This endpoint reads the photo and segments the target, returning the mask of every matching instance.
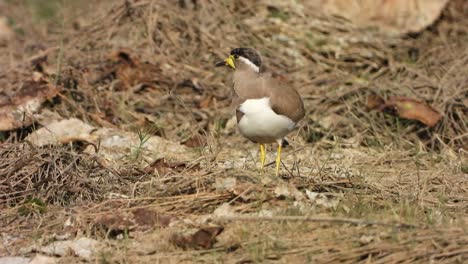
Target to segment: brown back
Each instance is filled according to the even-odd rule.
[[[233,100],[234,104],[238,105],[248,99],[269,97],[271,105],[273,111],[279,115],[283,115],[291,119],[296,123],[304,117],[305,113],[303,102],[298,92],[292,87],[285,85],[265,74],[260,74],[249,69],[238,67],[234,74],[234,91],[236,96]]]

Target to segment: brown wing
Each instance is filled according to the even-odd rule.
[[[286,116],[292,120],[297,123],[300,120],[305,116],[305,111],[303,102],[301,97],[297,91],[293,88],[285,85],[272,78],[268,78],[265,83],[271,90],[271,101],[270,101],[273,111],[278,114]]]

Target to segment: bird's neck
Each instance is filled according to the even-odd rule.
[[[249,68],[237,67],[236,65],[236,70],[234,71],[233,78],[233,84],[234,92],[241,98],[248,98],[253,93],[257,93],[257,91],[253,91],[252,88],[252,82],[253,82],[259,77],[259,73]],[[254,87],[257,88],[261,88],[259,87]]]
[[[236,65],[236,68],[233,75],[233,81],[235,84],[239,84],[244,82],[250,79],[254,78],[259,75],[258,74],[257,72],[252,70],[253,69],[238,67]]]
[[[236,67],[234,72],[233,79],[234,83],[239,83],[246,79],[247,78],[253,78],[259,75],[259,68],[254,64],[250,62],[250,61],[243,58],[239,58],[236,62]]]
[[[259,73],[259,67],[252,62],[248,59],[243,57],[239,57],[236,61],[236,69],[241,70],[248,70],[253,71],[257,73]]]

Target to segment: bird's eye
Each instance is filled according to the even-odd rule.
[[[235,54],[234,57],[234,59],[238,59],[239,57],[239,55]]]

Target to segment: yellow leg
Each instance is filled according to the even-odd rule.
[[[265,145],[263,144],[259,144],[260,146],[260,159],[261,167],[263,170],[265,162],[266,158],[266,156]]]
[[[278,144],[277,154],[276,163],[276,176],[280,175],[279,174],[279,172],[281,161],[281,152],[282,148],[281,144],[282,143]]]

